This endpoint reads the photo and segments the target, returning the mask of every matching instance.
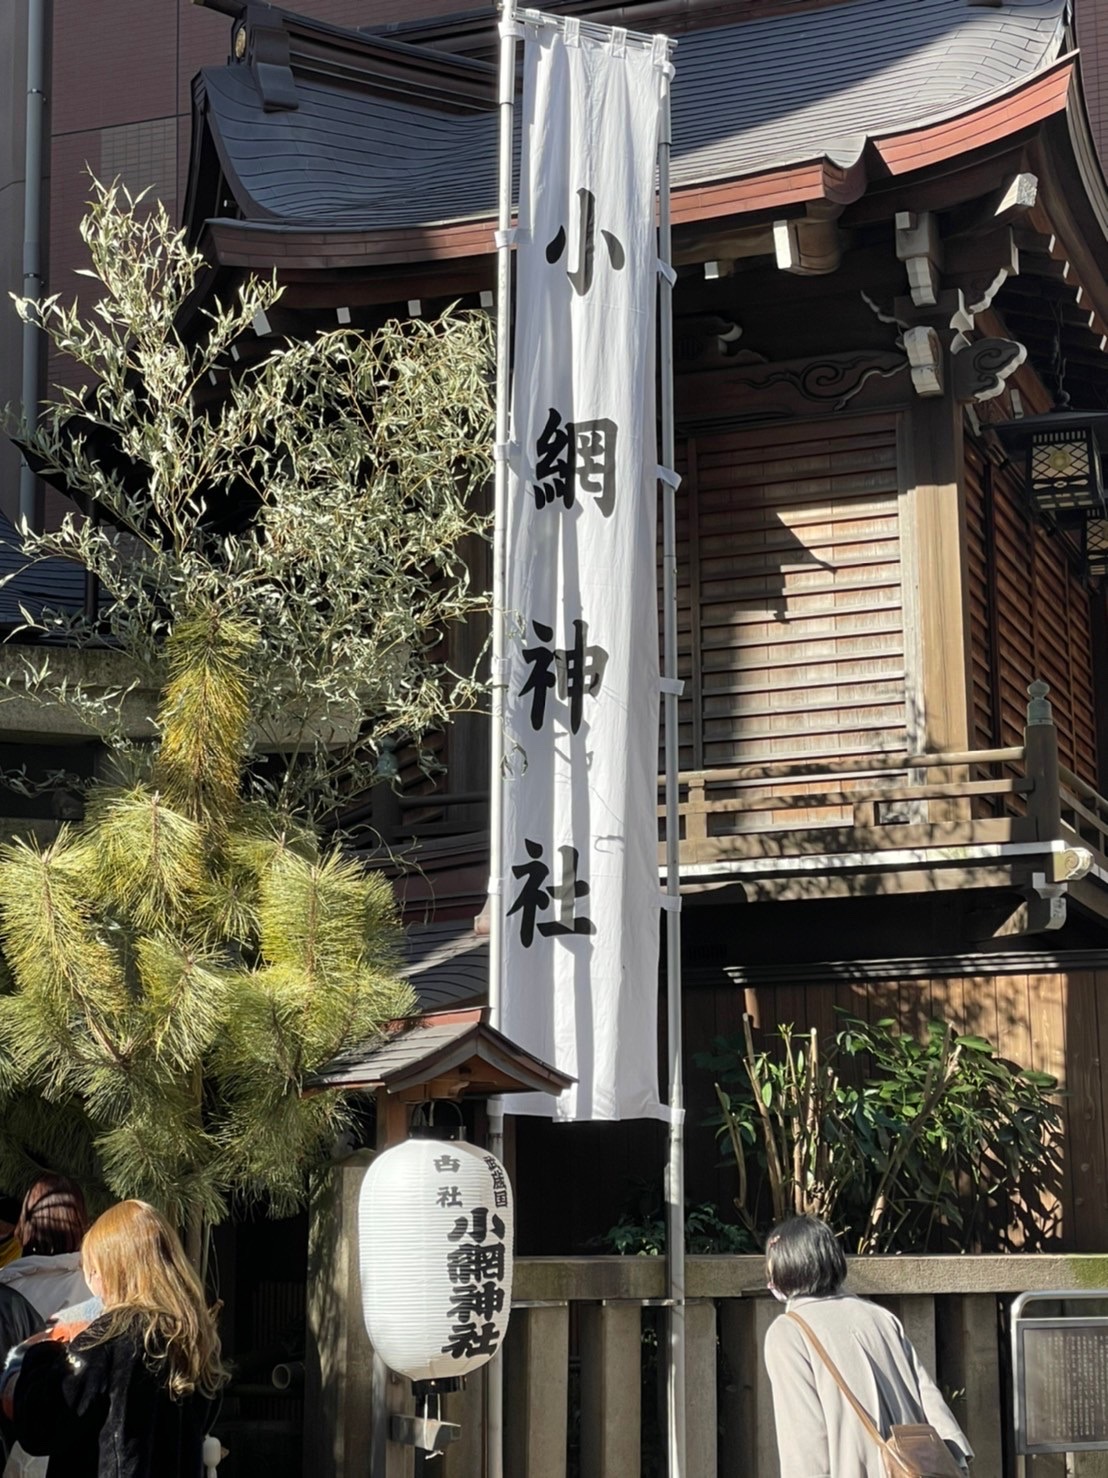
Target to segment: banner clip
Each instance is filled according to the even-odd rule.
[[[660,895],[662,911],[669,913],[681,913],[681,898],[680,894],[672,894],[663,892]]]
[[[493,461],[510,463],[518,456],[519,446],[516,442],[509,441],[507,442],[497,442],[493,444]]]
[[[498,26],[498,32],[501,39],[508,39],[512,38],[519,39],[523,38],[525,34],[523,27],[514,15],[510,18],[505,17],[501,19]]]
[[[671,288],[674,286],[677,280],[677,273],[672,264],[659,258],[656,263],[657,275],[665,280]]]
[[[565,21],[563,35],[564,44],[568,47],[580,47],[580,19],[576,17],[567,17]]]
[[[511,248],[517,246],[519,233],[518,228],[496,229],[493,234],[495,246],[498,250],[506,247]]]
[[[608,48],[611,55],[616,58],[625,57],[627,53],[627,28],[615,27],[612,30]]]
[[[680,474],[671,469],[658,465],[655,473],[656,479],[675,491],[681,486],[682,479]]]
[[[502,890],[502,879],[496,878],[490,876],[488,880],[487,893],[489,897],[497,897],[501,896]]]
[[[683,696],[685,682],[681,679],[662,676],[659,680],[659,691],[664,694],[671,694],[679,697]]]
[[[660,34],[655,34],[652,39],[651,58],[653,66],[662,73],[665,78],[672,79],[675,74],[675,69],[669,55],[673,44],[670,37]]]

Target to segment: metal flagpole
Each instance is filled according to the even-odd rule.
[[[499,149],[496,312],[496,408],[492,602],[489,884],[489,1020],[494,1029],[500,1026],[503,985],[503,801],[506,536],[511,365],[511,247],[512,173],[516,51],[514,0],[501,0],[499,79]],[[500,1350],[486,1367],[485,1432],[485,1478],[503,1478],[503,1354]],[[502,1098],[495,1097],[488,1104],[488,1148],[501,1161],[504,1154],[504,1114]]]
[[[677,645],[676,478],[663,477],[663,580],[664,644],[663,701],[665,757],[666,871],[666,959],[669,1126],[665,1189],[667,1267],[667,1478],[684,1478],[686,1462],[684,1115],[682,1052],[679,835],[679,775]],[[675,464],[670,183],[671,128],[669,76],[665,76],[658,158],[659,217],[659,315],[661,454],[663,471],[672,474]]]

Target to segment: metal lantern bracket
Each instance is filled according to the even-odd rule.
[[[412,1386],[416,1409],[415,1414],[390,1413],[389,1428],[390,1440],[401,1445],[409,1445],[431,1453],[440,1452],[463,1435],[461,1425],[441,1420],[441,1396],[461,1389],[465,1378],[441,1378],[436,1380],[414,1382]]]

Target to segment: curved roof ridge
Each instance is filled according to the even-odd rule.
[[[819,160],[843,170],[855,165],[870,142],[940,125],[1017,91],[1061,62],[1068,0],[1006,0],[1002,6],[974,7],[961,0],[914,0],[898,7],[897,24],[889,25],[889,0],[847,0],[841,5],[687,33],[679,40],[673,95],[673,188],[732,181]],[[495,112],[452,113],[422,102],[354,83],[349,73],[331,87],[318,61],[300,72],[292,57],[297,106],[268,113],[247,65],[204,69],[196,93],[197,105],[204,108],[226,177],[245,220],[278,222],[289,228],[389,229],[480,220],[495,211],[497,122]],[[365,48],[366,35],[351,32],[351,50]]]

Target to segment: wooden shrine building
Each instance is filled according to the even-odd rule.
[[[1016,423],[1062,404],[1079,413],[1108,410],[1108,197],[1088,129],[1066,0],[760,0],[569,0],[562,11],[676,36],[673,169],[681,606],[681,856],[689,1056],[752,1012],[763,1032],[784,1021],[830,1030],[836,1006],[914,1027],[934,1014],[991,1038],[1012,1061],[1057,1073],[1068,1085],[1066,1164],[1052,1246],[1090,1250],[1108,1247],[1108,1005],[1108,681],[1102,518],[1051,511],[1031,497]],[[197,75],[186,230],[208,255],[213,293],[252,271],[277,273],[286,290],[278,311],[238,348],[246,361],[277,336],[491,301],[494,275],[496,16],[492,7],[353,32],[239,0],[205,0],[231,17],[231,61]],[[369,824],[417,847],[405,905],[468,970],[478,958],[487,864],[487,744],[482,719],[468,717],[441,736],[438,780],[402,767],[400,789],[375,798]],[[662,1156],[657,1125],[581,1126],[571,1132],[527,1119],[515,1127],[522,1252],[576,1251],[614,1222],[627,1175],[657,1175]],[[690,1069],[689,1197],[730,1202],[704,1119],[712,1083]],[[541,1190],[555,1179],[568,1188],[555,1211]]]

